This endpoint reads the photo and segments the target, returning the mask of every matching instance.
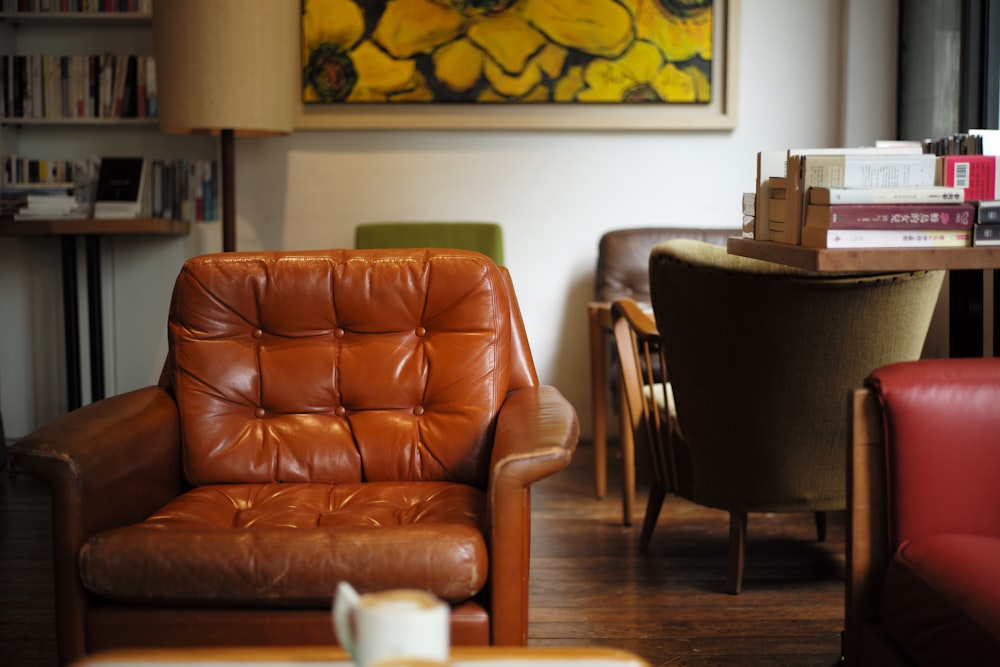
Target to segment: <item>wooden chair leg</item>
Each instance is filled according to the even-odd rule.
[[[595,496],[601,498],[605,497],[607,485],[607,402],[606,398],[607,388],[607,357],[606,334],[601,321],[601,309],[597,304],[591,304],[588,308],[591,375],[591,389],[594,456]]]
[[[817,536],[817,540],[821,542],[825,541],[827,534],[827,512],[819,511],[815,513],[815,521]]]
[[[640,551],[644,552],[647,551],[651,538],[656,526],[667,492],[666,488],[654,482],[650,490],[647,503],[640,539]]]
[[[632,526],[632,517],[635,508],[636,486],[635,443],[634,435],[628,421],[628,412],[627,401],[623,387],[619,392],[621,407],[619,415],[622,415],[620,434],[623,474],[623,525]]]
[[[730,512],[730,533],[728,551],[727,592],[738,595],[741,591],[744,564],[745,546],[747,526],[747,512]]]

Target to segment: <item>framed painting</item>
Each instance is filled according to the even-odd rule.
[[[736,117],[736,61],[739,0],[302,0],[301,80],[296,129],[551,129],[582,130],[733,129]]]

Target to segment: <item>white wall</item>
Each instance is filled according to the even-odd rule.
[[[356,223],[379,220],[490,220],[504,225],[506,261],[514,280],[541,380],[558,387],[576,405],[585,436],[590,433],[585,303],[590,299],[599,236],[610,228],[649,225],[739,227],[741,193],[754,189],[756,152],[798,146],[836,146],[846,138],[858,145],[893,136],[895,0],[805,0],[743,0],[740,15],[736,130],[704,132],[360,131],[302,131],[283,138],[237,140],[238,245],[240,250],[351,247]],[[37,359],[59,359],[61,342],[51,313],[25,313],[52,285],[31,285],[29,262],[43,264],[55,275],[59,255],[42,243],[0,239],[0,311],[5,319],[0,350],[0,399],[9,434],[15,436],[56,413],[63,395],[52,393],[60,381],[35,377],[62,373],[57,362],[37,363]],[[207,243],[187,241],[182,250],[157,250],[152,241],[125,244],[118,240],[111,250],[117,272],[112,281],[117,351],[113,390],[121,391],[154,381],[161,356],[165,338],[161,321],[175,258]],[[848,68],[841,57],[841,25],[863,32],[863,39],[847,38],[847,51],[866,66]],[[840,75],[851,72],[846,94],[841,94]],[[853,130],[842,125],[866,107]],[[855,87],[863,93],[864,105],[852,104]],[[38,257],[30,261],[12,261],[25,252]],[[135,288],[142,283],[157,286],[151,293]]]

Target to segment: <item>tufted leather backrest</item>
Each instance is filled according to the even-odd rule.
[[[181,417],[185,472],[191,484],[254,482],[307,482],[336,483],[364,481],[449,480],[485,487],[495,417],[508,391],[537,381],[530,358],[523,358],[523,326],[509,290],[509,280],[491,260],[470,250],[345,250],[216,254],[197,257],[186,262],[175,284],[169,320],[169,357],[163,379],[174,391]]]

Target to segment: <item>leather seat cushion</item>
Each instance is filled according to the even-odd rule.
[[[393,588],[420,588],[452,603],[475,596],[487,582],[488,563],[485,492],[470,486],[446,482],[370,482],[337,485],[317,484],[235,484],[198,487],[172,501],[141,524],[100,532],[85,543],[78,558],[83,584],[91,593],[116,600],[178,604],[228,604],[276,606],[329,605],[339,581],[347,580],[360,592]]]
[[[1000,538],[953,534],[937,534],[913,539],[901,545],[891,562],[885,580],[880,613],[885,628],[902,649],[920,664],[993,664],[1000,652],[1000,554]]]

